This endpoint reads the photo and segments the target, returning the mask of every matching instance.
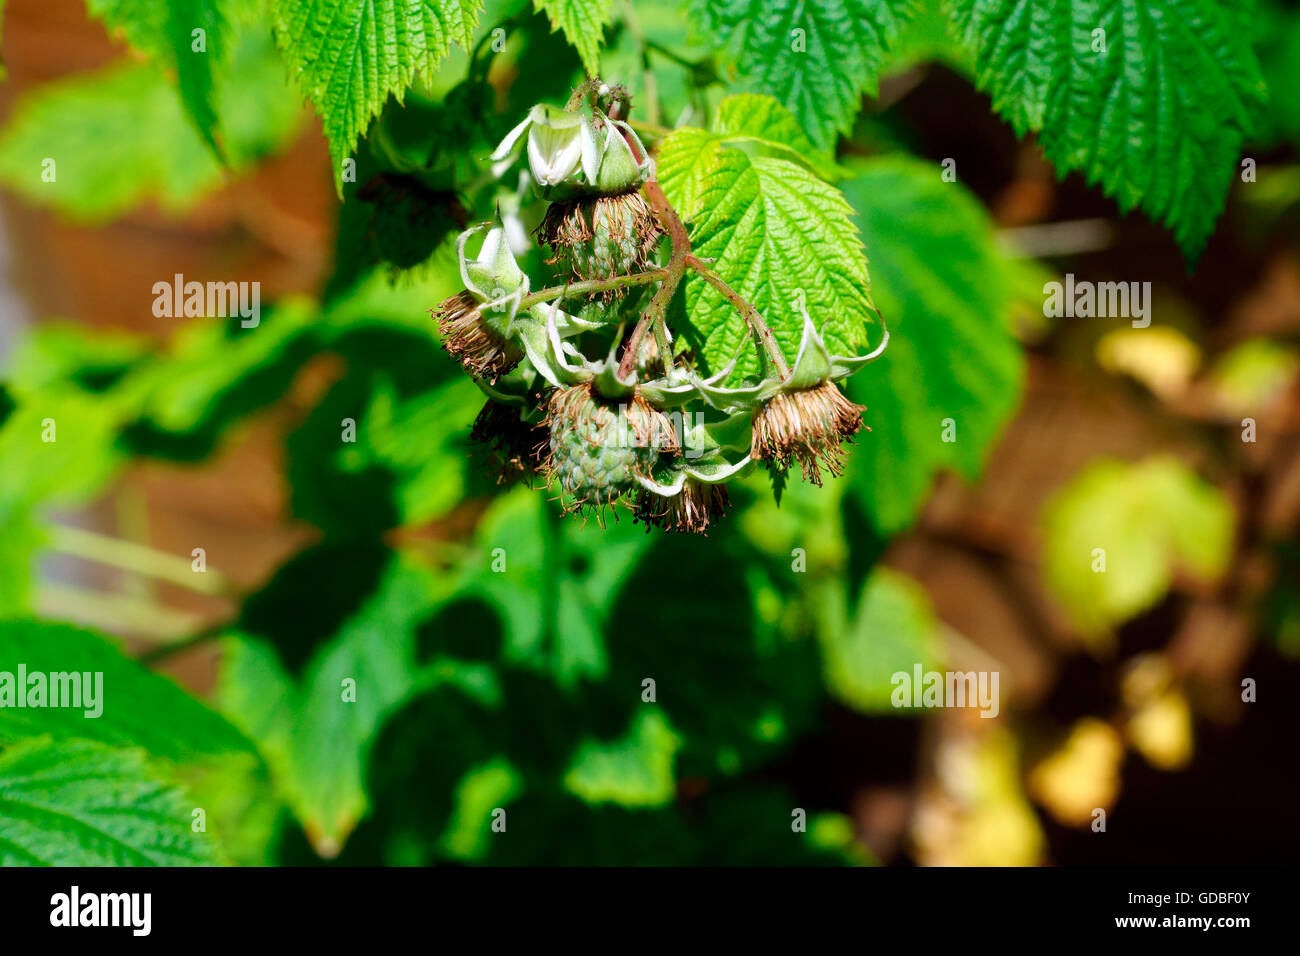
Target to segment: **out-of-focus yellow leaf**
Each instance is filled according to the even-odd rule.
[[[1190,761],[1194,747],[1191,708],[1182,690],[1175,683],[1175,675],[1169,659],[1162,653],[1141,654],[1130,661],[1121,684],[1121,692],[1125,705],[1132,712],[1125,729],[1129,742],[1155,768],[1172,771],[1180,769]]]
[[[1084,718],[1076,723],[1063,746],[1036,766],[1029,776],[1029,790],[1033,797],[1059,821],[1068,826],[1082,826],[1091,822],[1096,809],[1109,810],[1117,797],[1119,789],[1119,766],[1124,750],[1124,745],[1118,733],[1107,722],[1094,718]]]
[[[1242,343],[1225,354],[1215,363],[1209,377],[1211,399],[1216,411],[1229,416],[1252,415],[1265,411],[1290,388],[1300,370],[1300,356],[1295,348],[1268,339],[1256,338]]]
[[[1175,771],[1183,768],[1189,763],[1193,752],[1193,732],[1190,706],[1183,693],[1176,689],[1167,692],[1143,706],[1129,720],[1127,730],[1130,741],[1152,766],[1162,770]]]
[[[913,829],[917,858],[923,865],[950,866],[1033,866],[1042,861],[1044,842],[1038,820],[1020,785],[1015,737],[1005,731],[994,731],[946,742],[940,753],[937,786],[923,798]]]
[[[1061,603],[1092,648],[1100,649],[1109,644],[1109,628],[1156,604],[1169,589],[1176,567],[1208,581],[1222,575],[1231,556],[1235,520],[1231,503],[1219,489],[1199,478],[1191,468],[1176,458],[1158,457],[1136,463],[1108,460],[1093,462],[1053,498],[1044,511],[1044,573],[1049,591]]]
[[[1186,390],[1201,361],[1200,348],[1178,329],[1166,325],[1146,328],[1120,328],[1105,334],[1096,344],[1096,358],[1101,367],[1114,374],[1128,374],[1142,383],[1154,394],[1165,401],[1175,399]]]
[[[1138,654],[1128,662],[1121,684],[1121,693],[1126,706],[1135,710],[1162,694],[1171,686],[1174,676],[1169,660],[1164,654],[1158,653]]]

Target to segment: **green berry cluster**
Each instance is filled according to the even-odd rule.
[[[564,110],[539,104],[512,130],[491,157],[502,172],[523,146],[537,195],[548,205],[535,236],[561,270],[555,285],[534,291],[507,238],[523,231],[500,218],[465,230],[457,245],[464,289],[433,309],[445,349],[460,362],[489,397],[472,435],[493,447],[504,477],[536,478],[558,490],[567,510],[604,516],[610,507],[629,506],[638,520],[672,531],[703,532],[727,509],[726,482],[762,463],[778,474],[797,461],[805,478],[820,485],[822,468],[841,474],[845,455],[842,445],[862,427],[862,407],[847,400],[837,382],[879,355],[831,356],[813,321],[805,314],[803,339],[791,365],[760,316],[704,262],[691,254],[688,232],[655,179],[653,157],[625,118],[631,103],[622,89],[591,80],[578,88]],[[705,377],[666,324],[667,308],[688,269],[720,290],[745,324],[762,369],[758,377],[734,383],[731,365]],[[476,256],[468,249],[481,234]]]

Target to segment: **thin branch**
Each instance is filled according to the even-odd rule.
[[[55,551],[172,583],[198,593],[217,596],[230,596],[232,589],[227,579],[219,571],[195,572],[189,558],[163,552],[145,545],[66,525],[54,525],[48,546]]]
[[[771,330],[764,321],[756,308],[736,292],[698,256],[686,255],[685,264],[696,272],[725,297],[735,310],[742,316],[757,339],[761,347],[771,360],[781,380],[784,381],[790,377],[790,368]]]
[[[129,595],[64,585],[41,584],[36,591],[36,605],[42,614],[73,621],[83,625],[116,632],[127,632],[156,641],[171,643],[181,640],[201,624],[204,616]]]
[[[645,44],[647,51],[653,52],[671,61],[693,73],[700,68],[700,64],[682,56],[652,40],[647,40]]]
[[[663,322],[668,306],[682,278],[690,251],[690,241],[686,228],[668,200],[657,180],[651,178],[643,186],[644,193],[661,224],[672,242],[672,251],[664,280],[643,313],[626,346],[617,376],[624,381],[630,376],[646,332],[655,322]],[[665,364],[671,356],[664,356]]]
[[[520,303],[520,310],[524,311],[534,305],[557,299],[580,296],[590,293],[644,285],[665,279],[669,273],[667,269],[652,269],[644,272],[606,278],[586,280],[542,289],[524,296]]]

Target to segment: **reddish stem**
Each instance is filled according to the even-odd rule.
[[[746,301],[700,259],[692,254],[689,235],[680,217],[670,204],[657,179],[649,179],[642,187],[645,195],[671,242],[672,251],[662,283],[639,319],[625,348],[617,376],[624,381],[630,376],[646,333],[656,323],[663,325],[663,334],[658,337],[661,343],[667,342],[665,316],[667,308],[687,268],[692,268],[721,293],[741,316],[757,339],[761,349],[771,360],[782,382],[790,377],[789,366],[772,332],[753,305]],[[623,133],[624,138],[639,164],[643,157],[634,139]],[[663,355],[666,369],[671,363],[671,355]]]
[[[631,374],[643,340],[652,323],[663,322],[667,308],[685,271],[687,258],[690,254],[690,240],[684,224],[670,204],[658,181],[651,178],[643,186],[643,190],[661,225],[671,240],[672,251],[664,279],[639,319],[625,348],[618,372],[619,379],[626,380]],[[671,356],[665,355],[663,359],[666,369],[671,362]]]
[[[730,304],[742,317],[758,341],[760,347],[772,362],[781,380],[786,381],[790,375],[790,370],[786,359],[775,339],[774,335],[754,306],[742,297],[724,280],[697,256],[689,253],[685,258],[685,265],[695,271],[727,299]]]

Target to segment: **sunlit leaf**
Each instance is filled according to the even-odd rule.
[[[1084,634],[1096,637],[1161,600],[1179,569],[1202,579],[1214,579],[1225,571],[1231,556],[1235,519],[1232,505],[1222,491],[1200,478],[1188,465],[1176,459],[1161,457],[1134,463],[1111,460],[1095,461],[1050,500],[1042,516],[1045,550],[1043,571],[1048,587]]]
[[[358,140],[391,95],[400,101],[418,72],[434,73],[454,42],[469,49],[482,6],[482,0],[378,0],[368,3],[355,3],[350,0],[274,0],[275,21],[278,41],[304,92],[320,114],[333,159],[336,186],[342,188],[344,160],[352,154]]]
[[[218,861],[207,835],[193,831],[192,806],[175,787],[161,780],[146,764],[140,751],[116,749],[88,741],[53,742],[47,738],[31,738],[0,752],[0,866],[168,866],[211,865]]]
[[[861,218],[863,232],[870,249],[877,301],[891,337],[884,355],[848,381],[849,396],[866,407],[863,420],[873,431],[861,434],[851,456],[850,473],[855,493],[879,530],[892,533],[912,523],[939,470],[952,468],[971,480],[978,476],[994,442],[1017,405],[1023,378],[1024,357],[1009,330],[1013,298],[1004,280],[1004,262],[986,213],[960,183],[944,183],[933,165],[893,156],[862,163],[859,175],[841,186]]]
[[[56,683],[68,702],[61,706],[22,707],[10,702],[0,708],[0,741],[12,741],[26,737],[48,736],[58,741],[83,737],[110,745],[140,747],[154,757],[183,762],[218,754],[250,750],[248,742],[218,715],[168,679],[150,671],[126,656],[106,638],[75,627],[36,621],[0,621],[0,670],[15,675],[20,665],[28,675],[43,675],[47,702],[52,703]],[[15,687],[13,691],[27,699],[28,687]],[[0,701],[6,692],[0,687]]]
[[[994,108],[1006,116],[1018,133],[1036,132],[1047,156],[1062,173],[1077,170],[1116,198],[1123,212],[1139,205],[1153,218],[1168,226],[1189,259],[1198,257],[1224,205],[1245,137],[1251,134],[1266,90],[1249,38],[1226,3],[1211,0],[948,0],[964,41],[975,57],[977,84],[992,95]]]

